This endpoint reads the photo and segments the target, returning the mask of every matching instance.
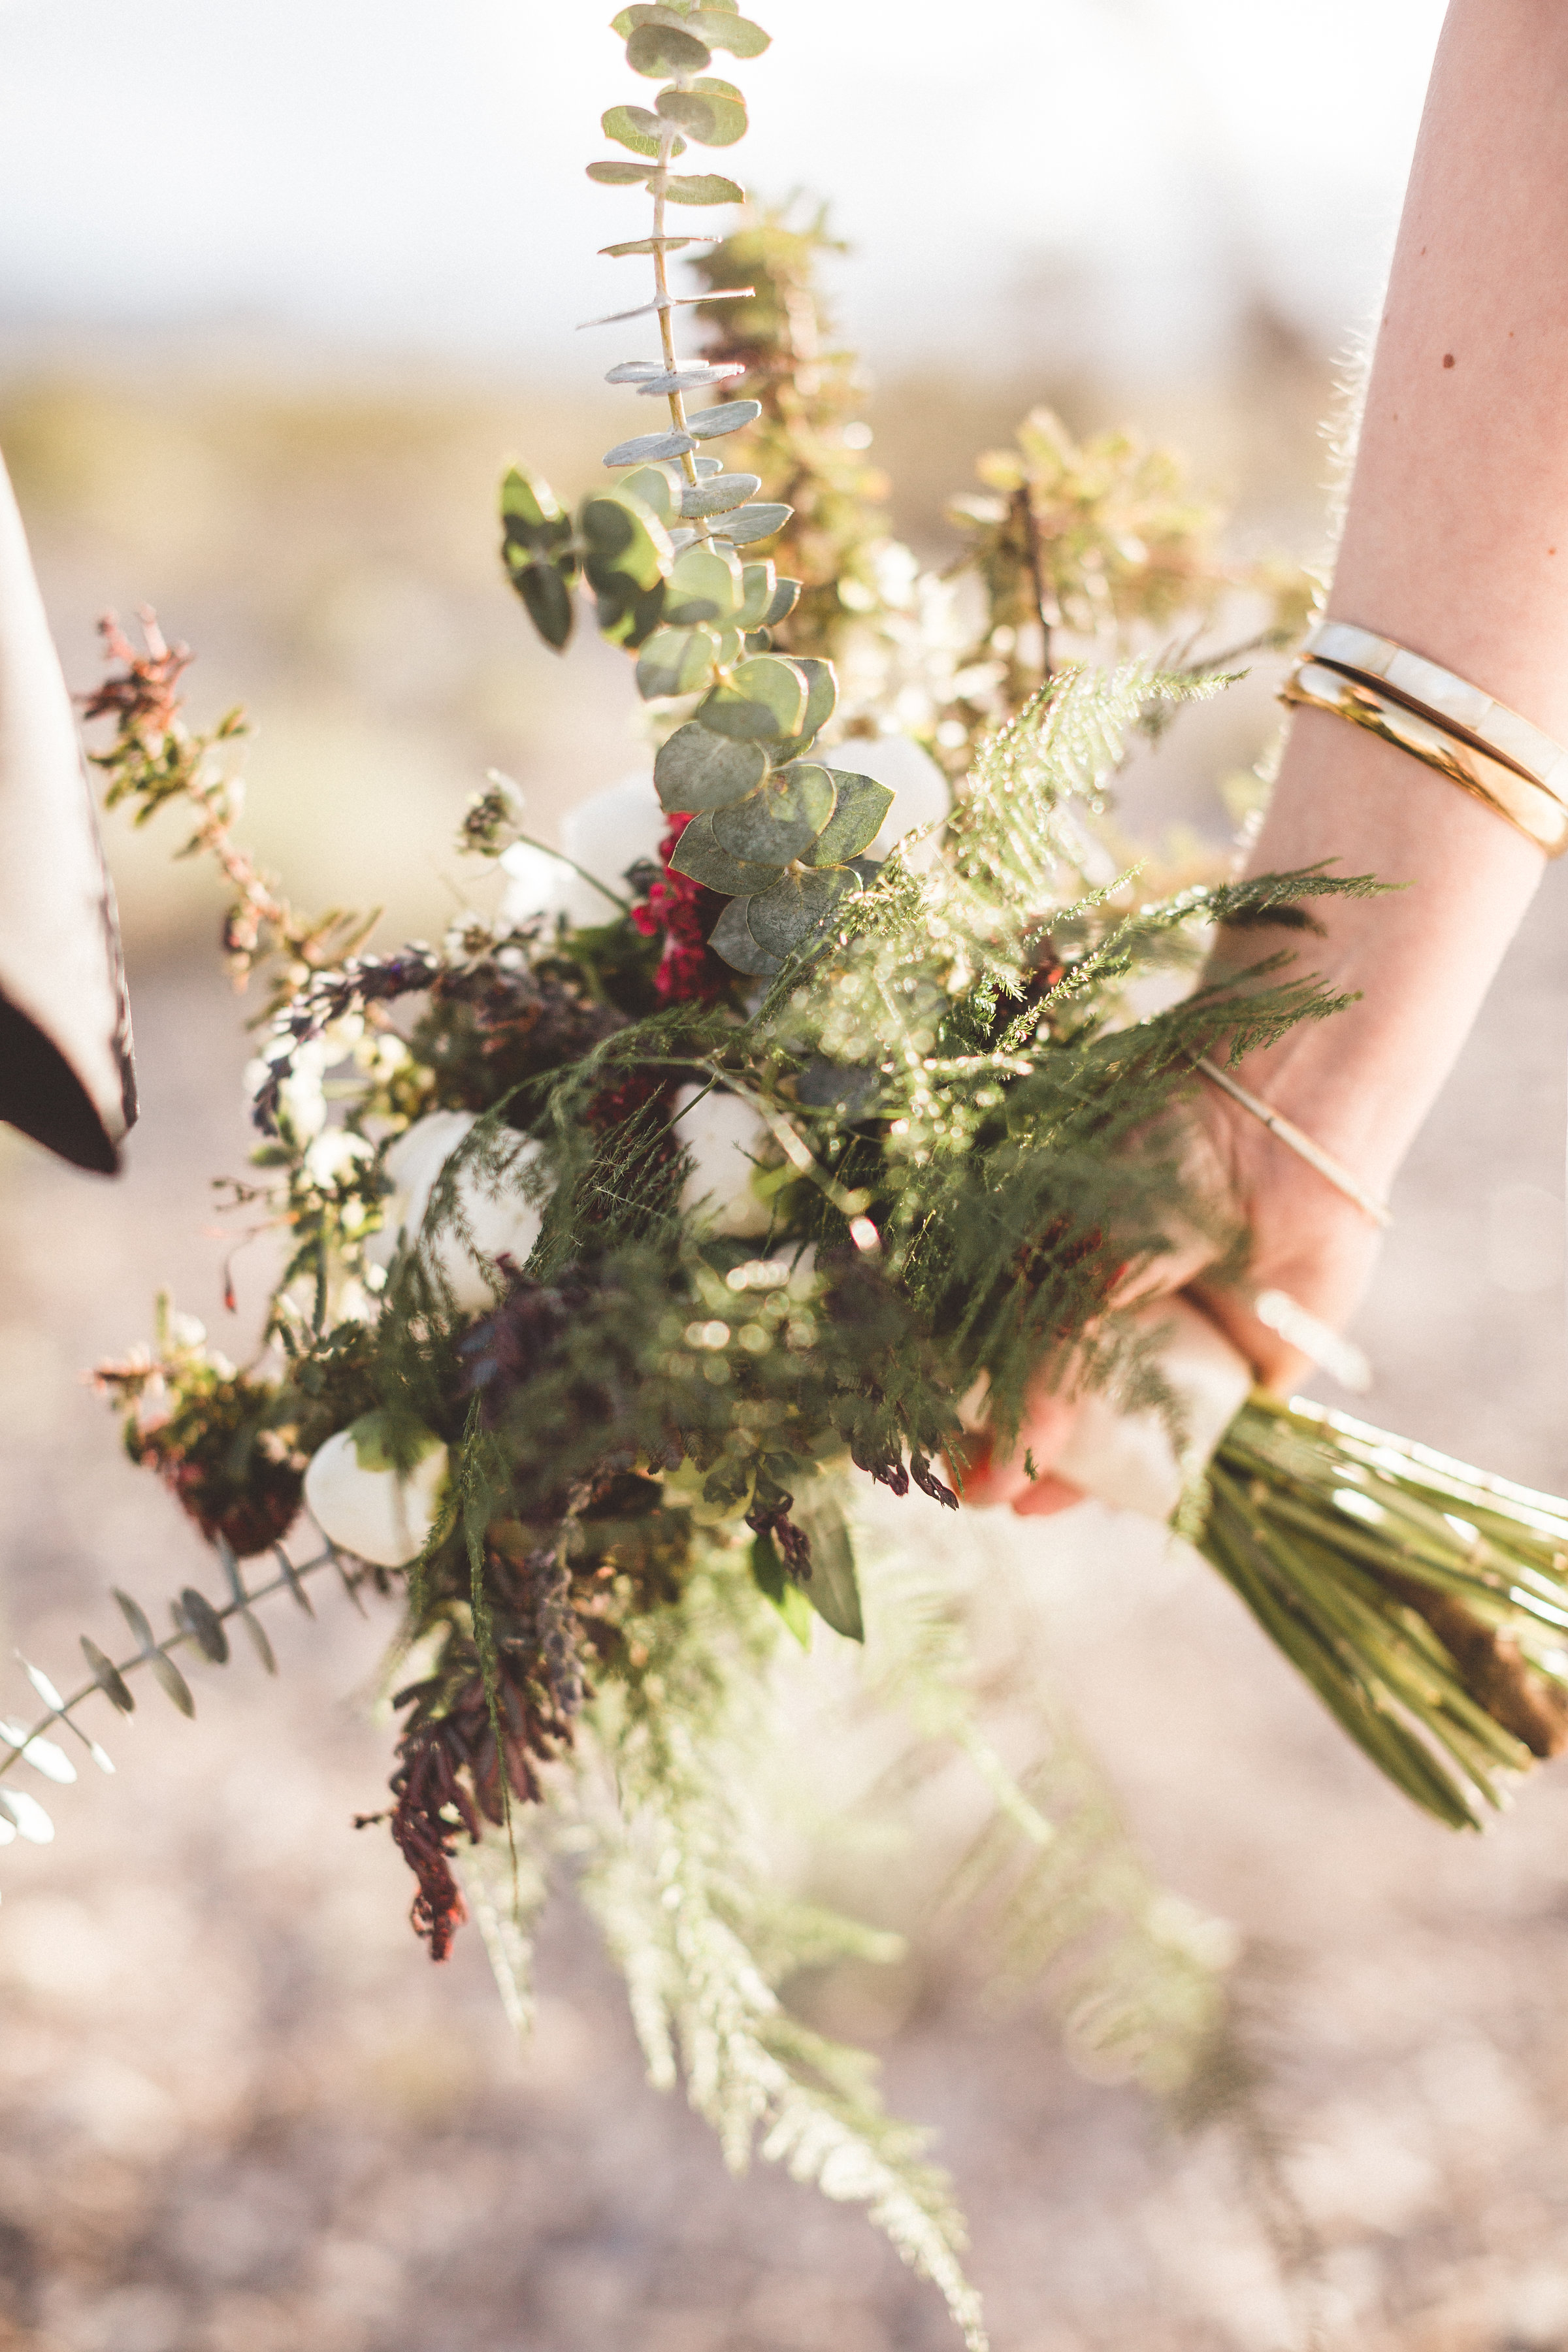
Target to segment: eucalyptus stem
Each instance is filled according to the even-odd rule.
[[[668,372],[674,375],[678,372],[665,243],[666,177],[677,133],[672,125],[661,132],[658,171],[652,179],[653,206],[653,257],[661,350]],[[683,393],[678,388],[668,393],[668,403],[674,427],[682,435],[689,434]],[[679,462],[687,483],[694,488],[699,479],[693,453],[689,449],[682,453]],[[711,535],[706,518],[695,519],[699,540],[708,541]],[[681,77],[678,87],[686,88],[689,78]]]
[[[237,1560],[226,1549],[223,1555],[232,1596],[222,1607],[215,1607],[191,1587],[181,1594],[176,1631],[158,1643],[146,1637],[136,1651],[118,1662],[89,1651],[92,1676],[67,1698],[54,1692],[47,1710],[18,1740],[0,1740],[0,1779],[4,1778],[32,1744],[60,1724],[73,1732],[101,1762],[101,1751],[75,1721],[75,1711],[97,1691],[120,1712],[127,1715],[134,1706],[124,1679],[142,1665],[150,1665],[180,1711],[193,1714],[195,1706],[172,1664],[172,1653],[193,1643],[214,1664],[226,1663],[227,1641],[214,1642],[214,1631],[237,1616],[246,1619],[254,1638],[261,1632],[248,1614],[251,1605],[288,1590],[306,1614],[313,1614],[302,1580],[334,1567],[358,1606],[357,1587],[365,1571],[346,1568],[342,1552],[331,1544],[319,1555],[300,1564],[290,1560],[280,1545],[273,1547],[280,1572],[254,1590],[246,1587]],[[23,1659],[24,1669],[42,1696],[54,1689],[47,1678]],[[277,1672],[269,1646],[262,1636],[256,1645],[268,1672]],[[128,1620],[142,1614],[117,1593]]]

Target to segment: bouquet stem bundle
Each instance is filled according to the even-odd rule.
[[[1258,1394],[1226,1431],[1207,1475],[1211,1508],[1197,1544],[1363,1750],[1413,1801],[1453,1828],[1481,1827],[1481,1806],[1499,1807],[1507,1780],[1568,1746],[1568,1505],[1299,1399],[1289,1404]]]

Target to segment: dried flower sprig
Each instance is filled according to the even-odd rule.
[[[178,682],[193,657],[188,647],[168,644],[150,606],[139,613],[143,642],[138,652],[110,613],[99,623],[108,660],[123,665],[81,699],[86,721],[113,719],[116,736],[108,750],[89,755],[107,778],[106,805],[129,805],[133,824],[143,826],[170,803],[184,803],[195,814],[195,825],[181,854],[211,856],[233,893],[222,932],[228,970],[237,988],[243,990],[258,966],[275,961],[281,966],[273,992],[281,998],[309,973],[338,961],[368,936],[379,917],[333,910],[311,919],[296,909],[235,838],[244,787],[221,753],[250,731],[243,709],[231,709],[209,730],[194,734],[185,724]]]

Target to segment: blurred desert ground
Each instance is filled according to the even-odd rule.
[[[537,2041],[516,2053],[472,1930],[439,1972],[407,1933],[405,1875],[383,1836],[349,1828],[384,1782],[388,1738],[366,1704],[384,1625],[323,1594],[317,1625],[271,1608],[280,1680],[247,1661],[201,1675],[195,1726],[151,1699],[100,1727],[121,1771],[51,1796],[59,1838],[0,1856],[0,2344],[8,2352],[932,2352],[952,2340],[938,2305],[863,2223],[763,2171],[731,2182],[703,2126],[645,2087],[618,1987],[567,1899],[545,1932]],[[1265,2078],[1258,2107],[1306,2237],[1269,2236],[1253,2147],[1223,2130],[1182,2137],[1134,2094],[1076,2077],[1039,2013],[987,2009],[964,1941],[923,1916],[930,1887],[909,1857],[890,1863],[874,1907],[911,1936],[910,1959],[879,1984],[853,1971],[804,1988],[815,2016],[876,2041],[896,2109],[933,2122],[968,2210],[998,2352],[1272,2352],[1310,2340],[1385,2352],[1551,2352],[1568,2344],[1568,1781],[1546,1771],[1488,1840],[1448,1839],[1377,1784],[1199,1562],[1088,1509],[1024,1534],[1058,1680],[1165,1879],[1241,1930],[1237,1985]],[[148,602],[197,650],[193,710],[251,707],[250,829],[310,899],[384,903],[389,934],[437,933],[468,882],[447,848],[464,798],[492,763],[518,777],[546,835],[567,801],[635,765],[634,699],[623,664],[584,645],[563,666],[536,646],[497,576],[490,511],[500,463],[524,451],[563,488],[586,478],[616,428],[608,406],[510,382],[276,363],[264,351],[98,341],[39,346],[0,382],[0,423],[73,685],[93,677],[96,614]],[[125,1465],[81,1369],[144,1334],[160,1282],[240,1350],[266,1283],[262,1251],[239,1258],[239,1319],[223,1315],[209,1178],[243,1165],[243,1013],[217,971],[208,878],[111,819],[107,838],[123,903],[146,1105],[123,1182],[92,1183],[0,1136],[0,1527],[5,1640],[68,1677],[79,1630],[111,1639],[110,1580],[153,1603],[213,1566],[161,1492]],[[1358,1333],[1378,1370],[1371,1415],[1538,1485],[1568,1486],[1561,1287],[1568,878],[1553,868],[1459,1071],[1397,1190],[1398,1221]],[[940,561],[943,500],[1030,400],[1052,397],[1079,426],[1140,415],[1236,506],[1236,544],[1321,550],[1330,361],[1258,304],[1204,381],[889,379],[867,409],[893,485],[893,525]],[[1273,721],[1262,671],[1140,770],[1132,814],[1142,832],[1225,831],[1213,779],[1254,759]]]

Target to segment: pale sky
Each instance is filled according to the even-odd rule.
[[[235,323],[458,360],[518,358],[563,376],[583,363],[574,322],[638,297],[594,249],[644,227],[641,194],[591,187],[582,166],[605,148],[596,117],[619,98],[646,99],[606,27],[608,0],[0,0],[0,337],[37,325]],[[727,72],[747,89],[754,128],[732,166],[763,194],[802,184],[826,194],[856,252],[842,278],[847,328],[881,364],[1026,364],[1058,328],[1044,293],[1068,256],[1092,290],[1078,303],[1089,333],[1121,359],[1170,366],[1199,353],[1238,269],[1251,273],[1325,340],[1340,340],[1375,306],[1443,0],[993,0],[985,8],[896,0],[761,0],[773,50]]]

